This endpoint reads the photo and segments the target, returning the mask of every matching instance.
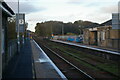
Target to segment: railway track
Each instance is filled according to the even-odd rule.
[[[46,53],[52,60],[59,68],[67,78],[69,80],[96,80],[88,74],[83,71],[79,68],[74,65],[70,62],[55,52],[51,49],[44,45],[42,45],[38,43]]]
[[[82,60],[77,56],[76,56],[68,52],[66,53],[65,51],[61,51],[60,49],[56,47],[54,50],[52,47],[54,45],[49,45],[49,44],[48,40],[46,44],[46,41],[39,41],[37,42],[43,45],[40,45],[47,54],[57,66],[61,66],[59,68],[61,67],[61,71],[66,75],[66,74],[70,74],[71,75],[69,71],[76,69],[79,69],[77,70],[83,72],[84,76],[86,74],[90,77],[91,80],[98,79],[96,80],[107,79],[108,78],[110,80],[118,80],[117,76],[115,77],[116,76],[112,74],[108,74],[110,73],[103,70],[100,70],[101,71],[96,73],[96,72],[95,70],[95,74],[94,76],[94,72],[89,72],[93,70],[87,69],[87,70],[91,70],[86,73],[86,70],[84,70],[83,66],[84,67],[83,65],[81,69],[81,64],[77,61],[75,64],[75,60],[72,59],[74,58],[70,59],[65,56],[64,55],[64,54],[67,55],[65,54],[70,55],[68,57],[70,56],[75,58],[73,59],[78,59]],[[59,57],[59,58],[64,60],[67,61],[67,62],[72,64],[73,65],[74,63],[74,68],[70,67],[66,68],[63,69],[63,65],[61,65],[59,64],[59,60],[56,59],[55,56]],[[74,78],[75,80],[75,78],[79,79],[83,77],[80,77],[70,76],[67,78],[71,78],[69,79]],[[97,66],[95,66],[91,64],[94,68],[95,67]],[[84,80],[89,80],[87,79],[81,79]],[[83,61],[83,60],[81,61],[85,62],[87,61]],[[59,45],[58,43],[57,47]],[[91,63],[87,62],[88,63],[90,64]],[[54,57],[53,55],[54,53]],[[99,69],[99,67],[97,68]],[[84,71],[82,71],[83,69]],[[106,78],[105,76],[106,74]],[[88,75],[89,74],[91,75]]]
[[[119,63],[120,61],[120,57],[119,50],[114,52],[113,52],[106,50],[103,49],[103,50],[100,49],[99,51],[99,48],[96,48],[84,46],[80,47],[82,46],[67,44],[69,43],[60,42],[52,41],[52,40],[50,41],[56,43],[60,44],[71,47],[71,48],[78,49],[86,53],[90,53],[89,54],[101,57],[105,59],[115,61]]]
[[[71,80],[76,79],[90,80],[96,80],[90,76],[86,73],[74,65],[70,62],[68,61],[64,58],[49,48],[45,46],[44,45],[45,48],[51,52],[52,52],[52,56],[51,54],[48,55],[53,57],[54,55],[54,60],[56,60],[55,63],[59,64],[57,63],[61,63],[58,65],[61,66],[60,68],[64,74],[65,74],[68,79],[73,79]],[[64,67],[64,68],[63,69],[63,67]]]
[[[110,72],[103,69],[99,67],[94,64],[92,64],[85,60],[78,57],[79,56],[74,55],[71,53],[64,51],[59,50],[61,49],[56,49],[67,54],[81,61],[83,61],[83,62],[88,64],[100,70],[108,73],[113,76],[118,77],[120,77],[116,75],[112,73],[110,73]]]

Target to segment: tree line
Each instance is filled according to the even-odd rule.
[[[73,24],[72,22],[64,23],[60,21],[49,21],[38,23],[36,24],[35,29],[35,33],[39,36],[45,37],[49,37],[53,34],[54,35],[63,35],[61,34],[68,35],[78,35],[83,34],[83,29],[85,28],[96,27],[100,25],[98,23],[94,23],[89,21],[85,21],[79,20],[77,22],[76,20]]]

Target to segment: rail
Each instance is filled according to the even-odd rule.
[[[46,46],[43,46],[46,48],[57,56],[70,65],[82,73],[90,79],[92,80],[96,80],[95,79],[85,72],[70,62],[61,56],[59,55],[55,52]]]

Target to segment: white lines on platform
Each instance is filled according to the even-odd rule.
[[[46,59],[40,59],[36,62],[50,62],[50,63],[54,68],[63,80],[67,80],[67,79],[64,75],[57,67],[52,61],[41,48],[33,39],[33,41],[40,50],[40,52],[41,50],[44,55]]]
[[[45,63],[46,62],[50,62],[48,60],[44,59],[39,59],[36,61],[35,62]]]

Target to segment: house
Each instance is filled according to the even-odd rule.
[[[4,64],[6,56],[7,50],[6,51],[7,47],[7,26],[8,28],[7,23],[7,18],[12,16],[13,14],[14,16],[14,13],[10,7],[3,1],[0,1],[0,80],[2,77],[2,68]]]

